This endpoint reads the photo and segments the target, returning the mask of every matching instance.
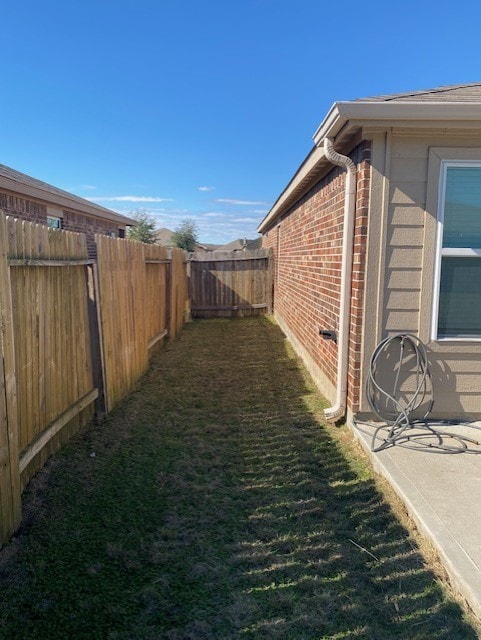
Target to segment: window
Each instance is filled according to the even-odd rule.
[[[441,165],[438,218],[438,262],[436,266],[435,288],[438,294],[434,305],[433,332],[434,339],[481,339],[481,162],[469,162],[442,160]]]
[[[47,216],[47,226],[51,228],[57,229],[61,229],[62,227],[62,220],[60,217],[52,216]]]

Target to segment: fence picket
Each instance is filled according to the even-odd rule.
[[[2,354],[1,372],[4,383],[0,388],[0,460],[0,509],[0,543],[6,542],[18,527],[21,519],[20,484],[20,476],[18,454],[18,423],[16,369],[14,339],[14,330],[11,285],[8,264],[8,235],[6,219],[0,215],[0,305],[2,338],[1,342]]]

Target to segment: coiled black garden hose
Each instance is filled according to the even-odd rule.
[[[427,419],[432,410],[434,402],[432,383],[425,346],[417,336],[407,333],[398,333],[381,341],[372,354],[365,386],[366,395],[371,411],[382,421],[380,425],[370,424],[375,427],[372,438],[371,451],[376,452],[398,444],[414,449],[422,448],[427,451],[444,453],[481,452],[477,450],[469,449],[469,444],[480,445],[478,441],[463,435],[448,433],[438,428],[452,426],[460,422],[447,421],[435,422]],[[383,385],[387,364],[394,379],[393,387],[389,392]],[[403,365],[411,358],[415,359],[409,366],[407,371],[403,371]],[[411,389],[401,388],[408,378],[411,382]],[[421,416],[416,418],[415,412],[422,407]],[[384,438],[379,435],[383,429],[388,431]],[[396,360],[395,354],[396,348],[400,351]],[[381,365],[382,361],[385,366],[384,370]],[[402,377],[407,373],[407,378]]]

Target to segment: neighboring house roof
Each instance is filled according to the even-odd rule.
[[[245,245],[247,241],[243,239],[237,239],[235,240],[230,242],[219,247],[218,248],[219,251],[228,251],[243,250]]]
[[[325,156],[323,146],[325,138],[332,138],[337,149],[347,146],[354,140],[363,126],[370,124],[388,125],[394,121],[402,122],[407,126],[415,122],[430,126],[459,122],[466,123],[471,122],[481,124],[481,83],[472,83],[373,97],[334,103],[313,137],[315,145],[257,229],[259,233],[264,233],[301,198],[326,171],[331,165]]]
[[[167,228],[162,228],[157,230],[156,230],[155,234],[156,238],[156,242],[162,246],[169,247],[174,247],[173,236],[174,232]],[[205,245],[196,242],[195,252],[200,250],[204,251],[207,250]]]
[[[261,237],[253,239],[240,238],[224,245],[214,244],[204,244],[198,243],[197,242],[195,252],[203,251],[222,251],[220,252],[229,251],[253,250],[261,247]],[[167,228],[161,228],[155,232],[157,243],[163,246],[171,247],[174,246],[172,238],[174,232]]]
[[[0,189],[15,193],[53,204],[57,205],[63,208],[70,209],[96,217],[126,225],[131,225],[135,224],[135,220],[111,210],[98,205],[90,201],[63,190],[13,169],[4,165],[0,165]]]
[[[260,235],[258,238],[251,240],[247,240],[246,250],[254,250],[262,248],[262,238]]]
[[[261,237],[254,239],[239,238],[233,241],[224,245],[217,246],[217,251],[235,251],[250,250],[254,250],[261,247]]]
[[[173,246],[172,235],[173,237],[173,232],[167,228],[162,228],[155,231],[156,242],[162,246],[171,247]]]

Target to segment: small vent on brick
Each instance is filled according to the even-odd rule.
[[[331,340],[335,343],[337,343],[337,336],[336,331],[330,330],[321,329],[320,328],[319,333],[322,338],[326,340]]]

